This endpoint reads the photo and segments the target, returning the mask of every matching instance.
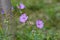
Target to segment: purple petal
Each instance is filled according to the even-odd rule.
[[[21,15],[19,19],[21,21],[19,22],[25,23],[27,21],[28,17],[25,13]]]
[[[22,9],[26,8],[25,7],[25,5],[21,3],[20,4],[19,8]]]
[[[20,16],[24,16],[25,18],[26,14],[25,13]]]
[[[4,14],[4,10],[3,11],[2,9],[1,14]]]
[[[44,24],[42,20],[37,20],[36,22],[36,26],[39,28],[43,28]]]

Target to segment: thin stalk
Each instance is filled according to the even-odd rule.
[[[15,32],[16,26],[15,21],[13,17],[13,15],[11,9],[11,0],[1,0],[2,8],[4,11],[5,15],[2,15],[2,27],[4,31],[5,36],[8,36],[7,38],[7,40],[15,40]],[[9,36],[7,35],[11,35]]]

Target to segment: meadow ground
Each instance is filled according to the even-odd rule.
[[[16,40],[60,40],[60,1],[58,0],[11,0],[12,6],[14,7],[12,11],[14,15],[13,17],[15,18],[16,24]],[[28,19],[25,23],[21,23],[19,22],[19,18],[22,13],[26,13],[28,15]],[[38,19],[42,20],[44,23],[44,27],[41,29],[36,27],[36,20],[38,20]],[[21,1],[26,7],[25,9],[21,10],[17,8],[17,4],[18,6]],[[1,34],[0,39],[3,39],[1,37],[2,35],[3,37],[2,32],[0,32],[0,36]],[[0,27],[0,29],[1,29],[1,28]]]

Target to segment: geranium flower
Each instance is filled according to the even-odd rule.
[[[37,20],[36,23],[37,28],[43,28],[44,24],[42,20]]]
[[[22,3],[21,2],[19,6],[16,6],[20,9],[24,9],[25,7],[26,6]]]
[[[21,15],[19,19],[20,22],[25,23],[27,21],[28,17],[25,13]]]
[[[1,10],[1,14],[4,14],[4,10]]]

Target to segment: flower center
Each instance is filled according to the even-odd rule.
[[[40,25],[39,22],[38,25]]]
[[[25,17],[22,18],[25,19]]]

